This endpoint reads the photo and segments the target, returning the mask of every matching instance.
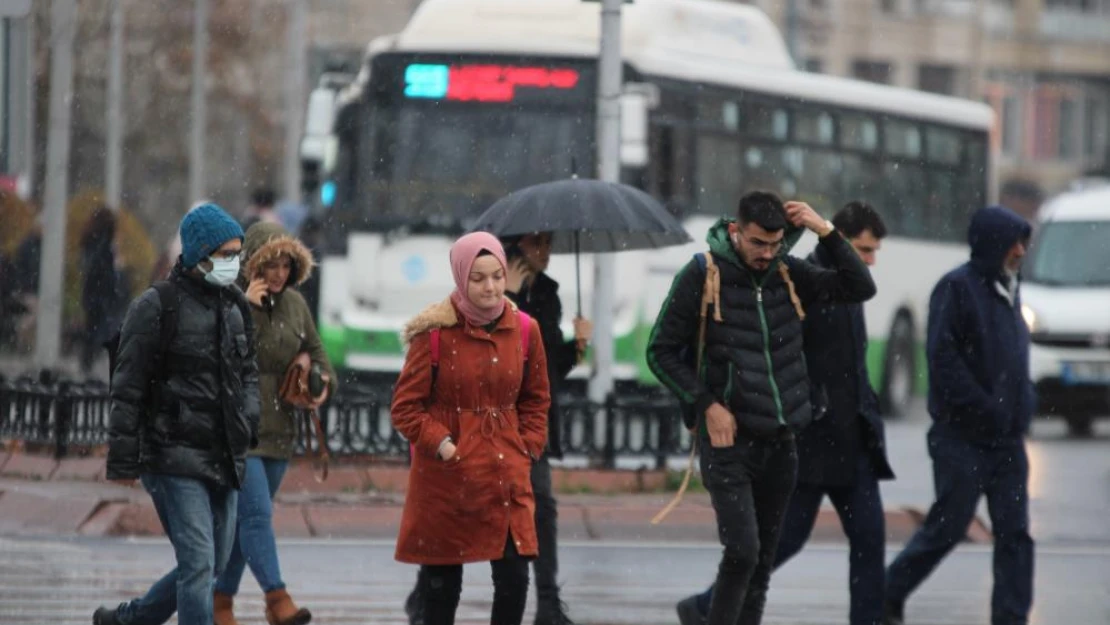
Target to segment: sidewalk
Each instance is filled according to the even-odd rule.
[[[57,461],[50,457],[17,450],[0,455],[0,536],[154,536],[163,534],[149,497],[141,488],[131,489],[103,481],[104,457],[73,458]],[[662,472],[600,471],[556,468],[554,474],[559,503],[560,536],[566,540],[673,541],[717,542],[715,522],[707,493],[688,492],[681,503],[660,525],[651,525],[650,519],[671,500],[674,494],[660,490],[666,477]],[[290,467],[274,507],[274,526],[279,537],[359,538],[394,539],[399,528],[407,476],[406,467],[385,465],[334,466],[326,483],[316,483],[310,463],[296,462]],[[888,505],[886,513],[887,539],[892,542],[905,542],[921,523],[923,512],[910,506]],[[841,542],[845,540],[834,511],[827,507],[822,510],[812,536],[816,542]],[[968,541],[990,543],[990,533],[978,519],[969,528]]]

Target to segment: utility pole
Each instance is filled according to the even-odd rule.
[[[207,197],[204,160],[207,119],[206,106],[206,89],[207,77],[209,0],[194,0],[194,28],[191,105],[191,125],[189,175],[189,197],[186,204],[191,205]]]
[[[601,181],[620,182],[620,101],[622,86],[621,20],[622,0],[601,0],[598,94],[598,172]],[[613,335],[613,290],[615,286],[615,261],[612,254],[595,254],[594,307],[593,369],[589,385],[589,398],[595,402],[603,402],[614,387],[613,379],[614,346]]]
[[[121,198],[123,121],[122,112],[123,52],[124,30],[123,0],[111,0],[109,65],[108,88],[106,165],[105,180],[107,204],[115,211],[120,210]]]
[[[299,148],[303,125],[304,112],[306,63],[305,58],[305,44],[306,0],[288,0],[288,24],[287,41],[288,53],[287,66],[289,70],[286,82],[286,127],[283,182],[285,200],[298,203],[301,201],[301,170]]]
[[[77,0],[51,0],[51,37],[52,47],[50,84],[46,184],[44,203],[44,227],[40,269],[39,302],[36,326],[36,365],[42,368],[55,368],[59,360],[61,339],[67,195],[70,140],[71,101],[73,80],[73,50],[77,13]]]

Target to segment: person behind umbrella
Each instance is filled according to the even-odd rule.
[[[536,580],[537,602],[535,625],[566,625],[570,623],[557,583],[558,562],[557,555],[557,508],[553,494],[551,468],[548,457],[561,458],[563,454],[557,397],[557,392],[571,370],[582,359],[593,327],[588,320],[577,316],[574,321],[575,338],[566,341],[560,328],[562,306],[558,293],[559,284],[545,273],[550,261],[552,233],[545,232],[503,239],[509,264],[506,294],[524,311],[537,320],[545,347],[552,401],[548,416],[548,444],[545,454],[533,465],[531,479],[536,498],[536,523],[539,542],[539,556],[533,563]]]
[[[413,444],[412,465],[395,556],[398,561],[421,565],[421,579],[427,580],[420,596],[424,624],[445,625],[453,623],[461,592],[463,563],[491,561],[494,586],[491,624],[519,625],[523,618],[528,587],[528,560],[537,555],[534,496],[530,478],[532,464],[544,454],[550,400],[546,358],[538,324],[505,297],[507,263],[501,243],[490,233],[478,232],[461,237],[450,249],[450,262],[456,287],[448,299],[427,308],[407,323],[401,335],[408,351],[392,400],[392,425]]]

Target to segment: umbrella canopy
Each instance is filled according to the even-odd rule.
[[[645,192],[626,185],[590,179],[573,178],[535,185],[515,191],[496,202],[476,220],[471,229],[486,231],[502,237],[540,232],[553,232],[552,253],[588,253],[651,249],[683,244],[692,240],[678,221],[656,200]]]

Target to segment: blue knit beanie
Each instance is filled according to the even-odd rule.
[[[244,233],[240,225],[218,205],[209,202],[200,204],[191,209],[183,218],[180,227],[180,235],[182,247],[182,261],[185,268],[192,268],[227,242],[233,239],[244,239]]]

